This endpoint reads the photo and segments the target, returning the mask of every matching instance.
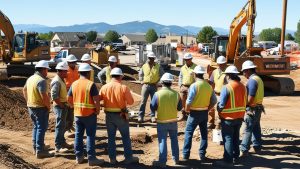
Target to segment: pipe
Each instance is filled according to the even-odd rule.
[[[284,54],[284,45],[285,39],[286,23],[286,19],[287,5],[287,1],[289,0],[283,0],[283,12],[282,21],[282,25],[281,40],[281,56],[285,55]]]

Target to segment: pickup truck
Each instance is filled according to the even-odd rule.
[[[51,67],[55,67],[57,64],[58,63],[66,60],[66,57],[71,54],[75,55],[78,60],[80,60],[83,54],[91,52],[90,51],[90,49],[86,48],[66,48],[68,49],[63,49],[60,51],[58,53],[54,58],[49,61],[49,66]]]

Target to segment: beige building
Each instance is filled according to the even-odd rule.
[[[179,44],[183,43],[184,45],[188,44],[187,45],[195,44],[196,42],[196,37],[194,36],[190,36],[192,35],[187,36],[171,35],[167,35],[166,37],[162,38],[158,38],[156,42],[153,43],[158,45],[163,44],[168,44],[175,43]]]
[[[87,38],[85,33],[81,32],[55,32],[54,35],[51,40],[51,47],[84,47],[87,43]]]
[[[125,34],[118,39],[121,39],[123,43],[123,44],[127,46],[136,45],[142,45],[146,44],[146,42],[145,35],[141,34]]]

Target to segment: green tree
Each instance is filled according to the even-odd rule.
[[[295,35],[295,38],[296,42],[300,44],[300,19],[297,25],[297,30],[294,35]]]
[[[281,28],[270,28],[266,29],[263,29],[259,35],[259,39],[262,41],[275,41],[276,43],[280,43],[281,39]]]
[[[37,39],[42,40],[46,40],[50,41],[54,34],[51,30],[50,32],[46,33],[39,33],[37,37]]]
[[[86,33],[87,36],[87,40],[90,42],[92,42],[96,40],[97,36],[97,32],[95,31],[90,31]]]
[[[218,33],[210,26],[206,26],[202,28],[199,32],[197,36],[197,42],[200,43],[210,43],[212,41],[212,37],[218,35]]]
[[[288,33],[287,35],[286,33],[285,39],[288,40],[292,40],[292,41],[296,39],[291,35],[293,34]]]
[[[149,29],[146,34],[145,37],[147,43],[151,43],[155,42],[158,38],[158,36],[155,30],[153,29]]]
[[[119,36],[118,32],[111,30],[110,30],[105,34],[104,39],[104,41],[111,42],[117,42],[119,38]]]

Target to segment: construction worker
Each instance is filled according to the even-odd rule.
[[[66,143],[66,140],[64,136],[66,125],[66,118],[68,113],[67,98],[67,92],[66,85],[63,79],[67,77],[67,74],[68,66],[66,62],[61,62],[56,65],[57,75],[52,79],[51,84],[51,95],[53,102],[53,110],[56,116],[55,137],[55,152],[58,153],[62,153],[67,151],[73,147],[73,146]]]
[[[84,132],[86,132],[87,137],[86,144],[87,144],[86,149],[88,158],[88,162],[89,166],[93,166],[100,165],[104,163],[104,161],[96,158],[95,151],[95,137],[97,125],[97,116],[100,110],[100,104],[99,99],[98,90],[96,86],[93,82],[89,80],[90,72],[92,69],[90,65],[86,63],[81,63],[78,70],[80,75],[80,78],[74,82],[71,86],[70,90],[68,92],[68,101],[70,105],[74,107],[75,125],[75,141],[74,146],[76,158],[76,163],[80,164],[84,162],[84,158],[83,139]]]
[[[246,87],[240,82],[239,73],[235,66],[228,66],[225,71],[228,84],[223,87],[220,94],[220,100],[217,106],[217,110],[221,119],[221,128],[224,145],[224,153],[222,161],[217,161],[214,165],[221,167],[232,167],[238,158],[240,154],[239,147],[239,137],[240,129],[244,116],[246,108],[247,98],[247,94]]]
[[[213,87],[218,100],[219,100],[220,93],[223,86],[226,82],[224,71],[225,71],[227,64],[226,58],[223,56],[219,56],[217,59],[218,68],[213,71],[209,79],[209,81],[212,86]],[[208,128],[211,129],[215,128],[215,121],[216,117],[215,112],[216,109],[214,108],[209,111],[208,126]],[[219,128],[220,124],[220,120],[217,121],[217,125]]]
[[[71,54],[67,56],[66,59],[68,66],[69,67],[67,73],[67,77],[64,79],[66,84],[67,91],[69,91],[70,88],[73,82],[79,79],[78,67],[76,66],[77,58],[72,54]],[[74,132],[73,134],[74,129],[73,125],[74,119],[74,110],[72,107],[68,107],[68,112],[67,116],[66,129],[68,132],[68,137],[74,137]]]
[[[27,102],[28,110],[33,123],[32,138],[33,144],[33,148],[37,159],[52,157],[54,154],[48,152],[46,147],[44,143],[44,139],[46,131],[48,127],[49,114],[50,106],[50,99],[48,95],[48,89],[49,87],[47,81],[47,73],[50,68],[47,61],[41,60],[36,64],[35,69],[36,70],[35,74],[28,78],[25,85],[23,89],[23,94]]]
[[[121,83],[122,82],[123,74],[122,70],[119,68],[115,68],[111,70],[110,74],[112,78],[110,82],[106,84],[101,88],[99,93],[100,99],[104,101],[104,110],[106,114],[106,124],[108,136],[108,152],[111,164],[117,164],[116,155],[116,145],[115,141],[117,128],[118,129],[122,137],[123,144],[124,148],[125,164],[136,163],[140,160],[136,157],[134,157],[132,152],[130,136],[129,127],[129,123],[127,105],[133,105],[134,101],[129,88]]]
[[[82,63],[88,63],[91,67],[91,62],[92,58],[91,58],[90,54],[87,54],[87,53],[83,55],[81,59]],[[94,82],[94,80],[95,72],[93,68],[91,71],[90,80]]]
[[[154,61],[156,57],[154,53],[153,52],[149,52],[147,55],[148,59],[148,62],[143,65],[139,72],[139,79],[141,82],[143,84],[141,93],[142,99],[140,106],[139,113],[138,122],[140,123],[144,122],[145,109],[146,105],[149,96],[149,94],[152,100],[154,94],[157,90],[157,83],[159,82],[160,78],[164,73],[164,72],[160,65],[156,63]],[[151,122],[155,123],[155,112],[151,111]]]
[[[186,53],[183,58],[185,61],[185,65],[181,67],[178,84],[180,87],[180,94],[183,106],[184,104],[185,106],[188,93],[189,88],[191,84],[195,82],[193,71],[196,66],[197,65],[192,62],[192,56],[190,53]],[[178,119],[180,120],[184,120],[182,119],[186,118],[186,113],[184,109],[184,108],[180,111],[182,112],[182,116]]]
[[[153,112],[157,111],[157,131],[159,146],[159,161],[153,161],[153,166],[160,167],[166,167],[167,157],[167,139],[168,133],[171,140],[172,158],[175,164],[179,164],[179,150],[178,139],[177,112],[182,109],[182,104],[179,93],[172,89],[171,88],[172,83],[174,79],[173,80],[173,75],[169,73],[165,73],[162,77],[161,80],[163,86],[161,90],[157,91],[154,95],[151,101],[150,107]]]
[[[261,149],[262,144],[261,137],[261,128],[260,123],[261,113],[264,112],[264,108],[262,104],[263,103],[264,91],[264,84],[261,78],[257,75],[255,70],[256,66],[252,61],[248,60],[243,63],[242,67],[243,75],[248,79],[249,79],[246,86],[248,93],[248,102],[244,119],[244,121],[246,125],[242,141],[240,146],[241,152],[241,156],[247,156],[249,153],[250,145],[251,141],[251,137],[252,139],[253,148],[256,153],[260,151]]]
[[[111,70],[117,66],[117,62],[118,62],[116,57],[114,56],[110,56],[108,60],[109,64],[109,65],[102,69],[97,75],[98,78],[101,84],[103,84],[103,85],[110,82],[111,81],[111,77],[110,74]]]
[[[217,99],[213,90],[209,83],[203,77],[206,72],[204,68],[200,66],[196,66],[194,70],[196,81],[190,87],[187,99],[186,106],[186,110],[189,114],[186,124],[184,139],[183,154],[183,160],[186,161],[189,159],[191,146],[192,146],[192,142],[193,134],[197,126],[199,126],[201,137],[201,143],[199,149],[199,157],[201,161],[205,160],[205,156],[208,143],[208,138],[207,140],[208,134],[207,127],[208,115],[208,111],[217,103]]]

